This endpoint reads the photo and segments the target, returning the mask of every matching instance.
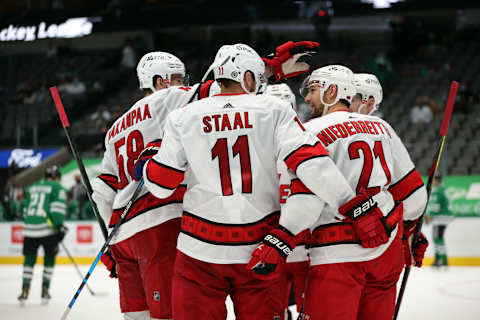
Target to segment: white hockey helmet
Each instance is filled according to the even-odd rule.
[[[353,72],[347,67],[340,65],[329,65],[317,69],[312,72],[310,76],[305,79],[300,89],[300,93],[304,98],[308,93],[308,89],[313,86],[320,88],[320,100],[324,107],[322,115],[324,115],[330,106],[334,105],[341,99],[347,100],[350,103],[356,92],[355,89]],[[336,98],[332,103],[328,104],[323,99],[325,91],[329,88],[330,85],[336,85],[338,89]]]
[[[368,113],[370,114],[377,110],[383,98],[383,92],[382,87],[376,76],[372,74],[364,73],[354,74],[354,81],[357,93],[361,95],[361,104],[358,111],[359,112],[365,107],[366,107],[369,97],[374,97],[374,108]]]
[[[294,94],[288,85],[284,83],[280,83],[282,84],[276,84],[268,85],[266,89],[266,94],[278,97],[290,103],[293,109],[297,110],[296,102],[296,98]]]
[[[243,44],[235,44],[233,45],[225,45],[220,48],[217,53],[214,61],[209,68],[203,78],[202,83],[206,79],[209,73],[213,71],[214,79],[229,79],[240,83],[244,91],[248,93],[252,93],[256,94],[264,91],[267,83],[266,79],[264,75],[265,69],[264,63],[256,51],[247,45]],[[247,71],[249,71],[253,73],[256,85],[255,92],[249,92],[245,87],[244,80],[244,76]]]
[[[137,66],[137,74],[139,81],[139,85],[140,89],[150,89],[154,92],[157,90],[154,88],[153,77],[156,76],[160,76],[166,82],[168,87],[171,80],[171,74],[180,74],[185,78],[185,67],[182,61],[174,55],[164,52],[156,51],[145,54],[140,60]]]

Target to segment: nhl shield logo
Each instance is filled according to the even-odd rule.
[[[153,294],[154,301],[159,301],[160,299],[160,293],[158,291],[154,291]]]

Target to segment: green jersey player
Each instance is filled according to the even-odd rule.
[[[59,183],[61,176],[57,166],[51,166],[46,169],[44,179],[31,185],[27,190],[26,195],[26,207],[24,211],[24,224],[23,233],[24,237],[23,252],[25,257],[24,263],[22,287],[22,291],[18,299],[22,305],[28,297],[30,285],[33,275],[33,268],[36,261],[38,248],[42,245],[44,252],[44,263],[42,289],[42,303],[47,303],[50,298],[49,291],[49,287],[59,243],[65,235],[66,229],[63,224],[66,208],[66,191]]]
[[[447,253],[444,239],[444,235],[447,225],[453,218],[452,213],[449,208],[449,200],[445,193],[445,189],[441,184],[441,176],[435,176],[432,189],[427,209],[427,221],[431,222],[433,226],[433,234],[435,254],[435,258],[433,266],[444,266],[448,265],[447,258]]]

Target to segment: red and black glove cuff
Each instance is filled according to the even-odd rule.
[[[110,277],[113,278],[118,278],[118,275],[116,271],[116,262],[113,257],[109,248],[101,257],[101,259],[100,259],[102,262],[106,267],[109,272],[110,270]]]

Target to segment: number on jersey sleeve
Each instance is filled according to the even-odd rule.
[[[114,143],[115,150],[116,160],[118,167],[118,172],[119,184],[118,189],[122,189],[133,179],[134,173],[134,163],[138,156],[144,148],[144,143],[142,133],[138,130],[133,130],[128,136],[126,140],[124,136]],[[124,152],[126,153],[127,162],[126,163],[127,169],[130,179],[127,178],[125,170],[125,163]],[[122,152],[121,148],[126,144],[126,150]]]

